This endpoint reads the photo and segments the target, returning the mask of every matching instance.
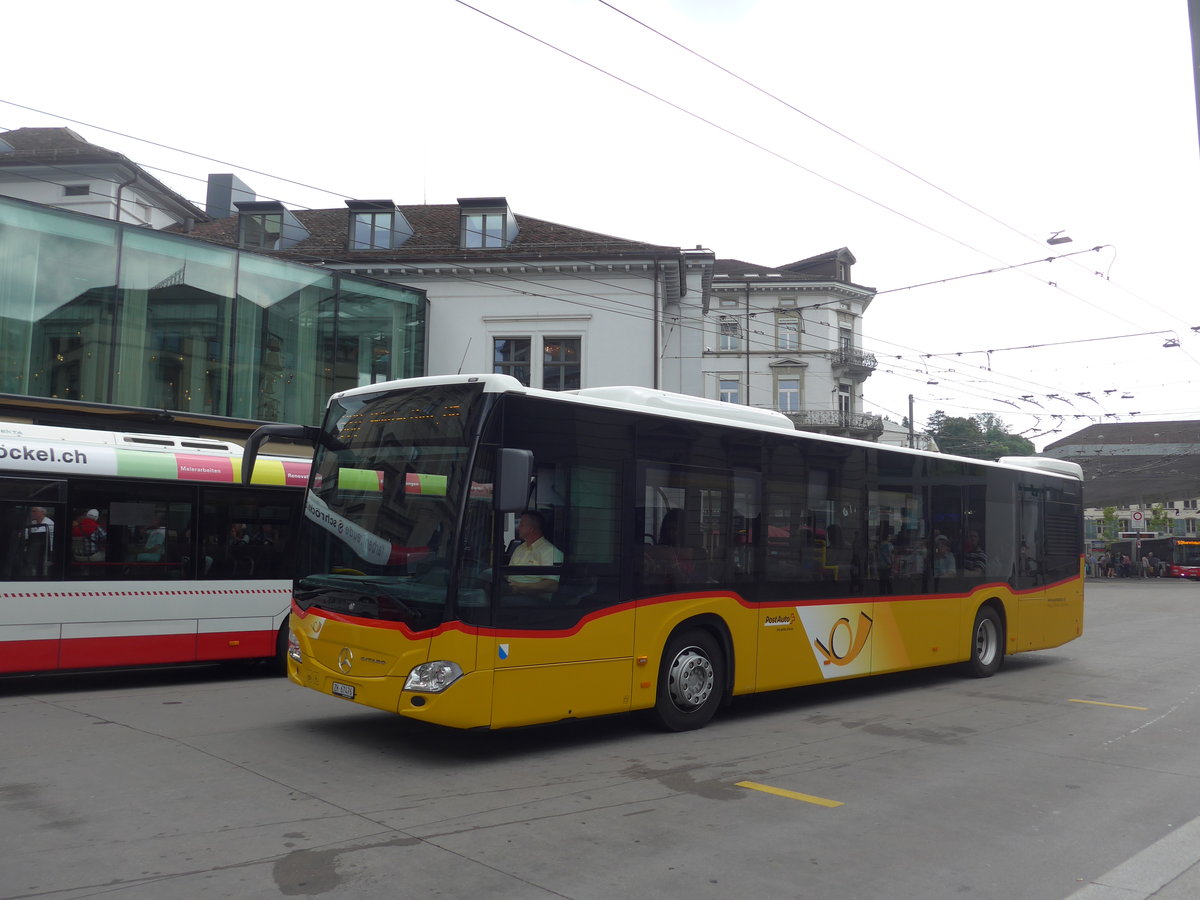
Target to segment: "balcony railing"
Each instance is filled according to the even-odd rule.
[[[853,436],[876,438],[883,433],[884,428],[882,416],[859,413],[849,413],[836,410],[802,410],[784,413],[791,419],[798,429],[826,431],[841,431]]]
[[[840,348],[832,352],[832,365],[872,371],[877,367],[877,361],[874,354],[854,349]]]

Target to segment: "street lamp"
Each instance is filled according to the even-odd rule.
[[[1064,234],[1064,231],[1056,231],[1045,241],[1049,245],[1058,245],[1072,242],[1072,238]]]

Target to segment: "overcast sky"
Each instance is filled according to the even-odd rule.
[[[260,194],[299,207],[336,207],[347,197],[446,204],[468,196],[506,196],[517,213],[650,243],[709,247],[722,257],[775,266],[845,246],[858,257],[853,279],[881,291],[864,317],[864,349],[877,354],[880,366],[864,387],[865,411],[901,419],[912,395],[918,424],[938,408],[954,416],[993,412],[1041,446],[1095,422],[1200,418],[1200,313],[1195,262],[1200,241],[1200,161],[1186,0],[1011,0],[1003,4],[940,0],[500,0],[414,0],[268,3],[220,0],[183,7],[132,1],[68,2],[7,8],[0,129],[63,125],[144,165],[201,207],[207,173],[233,171]],[[1049,247],[1044,240],[1060,230],[1074,241]],[[1070,258],[1020,265],[1081,250]]]

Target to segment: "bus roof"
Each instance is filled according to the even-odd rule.
[[[707,422],[728,426],[800,434],[817,441],[886,450],[890,452],[956,460],[972,464],[1031,470],[1047,475],[1083,480],[1082,468],[1073,462],[1045,457],[1002,457],[996,460],[985,460],[919,450],[812,432],[798,432],[787,416],[778,411],[729,403],[637,386],[609,386],[566,391],[551,391],[527,387],[511,376],[501,374],[481,373],[421,377],[367,385],[335,393],[330,400],[364,395],[385,394],[391,391],[442,385],[482,384],[484,393],[508,393],[641,412],[665,417]]]

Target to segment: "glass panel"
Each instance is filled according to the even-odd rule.
[[[2,503],[0,509],[5,521],[6,544],[16,543],[15,551],[5,565],[14,580],[58,580],[61,576],[61,565],[64,537],[69,529],[63,527],[64,507],[52,503],[31,504]]]
[[[876,579],[879,594],[916,593],[923,589],[927,558],[926,521],[923,497],[919,487],[921,459],[888,454],[880,457],[877,489],[869,493],[869,519],[872,544],[869,556],[872,568],[867,575]]]
[[[334,337],[325,334],[322,339],[328,342],[325,357],[332,376],[332,390],[336,391],[416,375],[416,361],[409,350],[423,324],[415,293],[391,286],[354,279],[341,278]]]
[[[118,337],[118,357],[113,403],[228,416],[229,348],[231,341],[231,315],[237,253],[134,229],[125,230],[119,290],[120,313]]]
[[[510,375],[526,386],[530,386],[531,378],[531,339],[527,338],[494,338],[493,369],[494,373]]]
[[[331,406],[324,429],[334,440],[318,449],[314,463],[314,486],[307,496],[300,558],[305,561],[305,572],[318,573],[302,579],[297,601],[307,608],[311,605],[408,623],[414,629],[437,628],[442,621],[450,564],[454,555],[459,506],[472,487],[466,471],[481,385],[465,385],[372,396],[353,396]],[[363,598],[362,584],[370,585],[370,596]],[[480,497],[487,493],[485,485],[478,485]]]
[[[292,523],[298,513],[299,499],[294,495],[262,490],[253,492],[215,489],[205,491],[199,539],[199,578],[259,578],[290,577],[294,548],[292,544]]]
[[[718,399],[723,402],[735,403],[740,403],[740,382],[735,380],[723,380],[719,381],[719,392]]]
[[[232,416],[270,421],[318,422],[331,387],[314,362],[319,358],[318,331],[312,327],[324,306],[332,310],[334,294],[332,274],[251,254],[242,254],[239,263],[236,338],[234,350]]]
[[[789,319],[787,320],[781,320],[778,325],[778,348],[782,350],[796,350],[799,346],[799,331],[798,322],[794,320]]]
[[[504,217],[501,215],[490,215],[484,217],[485,239],[485,247],[502,247],[504,242],[503,227]]]
[[[462,219],[463,227],[462,246],[466,248],[479,248],[483,246],[484,234],[484,215],[465,215]]]
[[[577,338],[553,338],[545,340],[543,370],[543,388],[549,390],[575,390],[581,386],[581,365],[580,350],[581,340]]]
[[[800,408],[799,396],[800,396],[799,379],[780,379],[778,383],[778,410],[785,412],[797,412]]]
[[[275,214],[241,214],[239,220],[241,228],[241,246],[253,249],[278,249],[280,242],[283,226],[283,214]]]
[[[352,249],[389,249],[392,245],[391,236],[393,228],[393,214],[380,212],[362,212],[354,214]]]
[[[534,575],[528,571],[514,573],[511,540],[517,537],[515,516],[505,516],[498,531],[501,539],[495,551],[508,558],[508,565],[498,567],[498,600],[494,624],[521,628],[542,629],[570,628],[593,610],[621,601],[620,580],[622,461],[630,456],[629,417],[608,411],[509,396],[503,401],[504,445],[533,450],[537,462],[536,489],[527,506],[540,511],[546,527],[545,537],[564,556],[558,585],[547,603],[525,593],[511,591],[503,579],[508,575]]]
[[[0,349],[0,391],[23,395],[110,403],[116,262],[116,226],[107,223],[0,202]]]

